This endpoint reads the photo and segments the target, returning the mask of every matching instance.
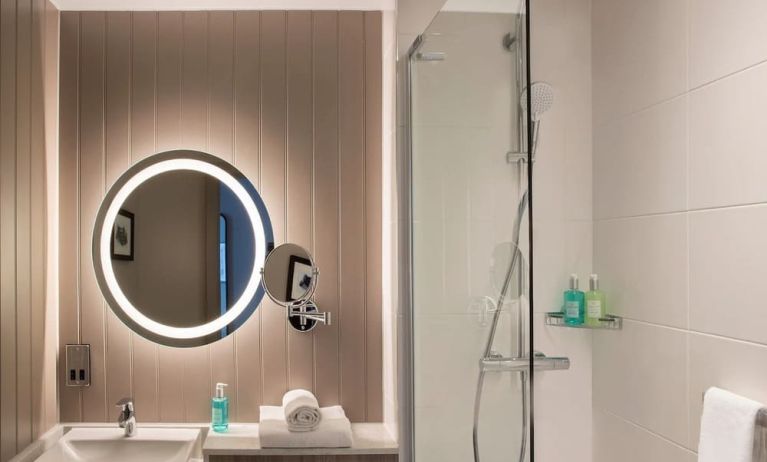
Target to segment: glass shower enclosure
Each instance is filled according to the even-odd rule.
[[[539,353],[532,353],[531,254],[530,250],[531,192],[530,184],[540,123],[553,102],[552,88],[541,82],[529,86],[527,17],[524,2],[508,11],[488,13],[442,10],[413,44],[408,54],[409,102],[411,249],[411,309],[410,313],[413,404],[411,446],[414,462],[521,461],[532,460],[533,431],[532,384],[536,372],[569,368],[568,358],[548,358]]]

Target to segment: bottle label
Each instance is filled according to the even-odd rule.
[[[220,407],[213,407],[212,412],[212,422],[215,424],[219,424],[223,423],[223,419],[222,410]]]
[[[602,304],[600,300],[589,300],[587,303],[587,310],[589,318],[598,318],[602,317]]]
[[[567,301],[565,304],[565,317],[568,318],[575,319],[579,318],[579,303],[576,301]]]

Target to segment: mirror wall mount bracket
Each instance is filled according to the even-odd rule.
[[[112,311],[136,333],[154,342],[173,347],[191,347],[204,345],[220,339],[222,330],[234,330],[248,319],[259,305],[264,295],[259,268],[263,267],[267,255],[269,243],[275,242],[267,209],[256,189],[244,174],[225,160],[207,153],[190,150],[173,150],[152,155],[134,164],[123,173],[110,188],[103,200],[96,216],[92,242],[92,260],[99,287]],[[117,281],[110,250],[115,219],[123,203],[139,186],[158,175],[174,171],[194,171],[212,176],[228,187],[244,208],[252,229],[255,245],[253,266],[242,294],[224,314],[204,324],[188,327],[176,327],[158,322],[144,315],[126,296]]]

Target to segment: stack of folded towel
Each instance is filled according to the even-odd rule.
[[[298,389],[287,392],[283,397],[282,406],[260,406],[260,415],[259,434],[261,447],[294,448],[319,448],[350,447],[352,443],[351,425],[341,406],[335,406],[320,408],[316,398],[310,391]]]

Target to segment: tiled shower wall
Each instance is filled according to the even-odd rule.
[[[767,155],[767,85],[767,4],[758,0],[724,2],[713,0],[593,0],[594,140],[595,261],[611,310],[626,317],[623,331],[594,333],[595,462],[695,461],[703,392],[712,385],[767,403],[767,318],[764,307],[764,263],[767,259]]]
[[[233,421],[257,421],[259,404],[277,404],[288,387],[312,388],[323,405],[342,403],[353,422],[383,420],[381,270],[382,29],[380,12],[64,12],[61,18],[61,266],[60,343],[91,343],[92,385],[84,389],[60,387],[61,421],[113,421],[115,400],[133,395],[141,421],[207,421],[213,383],[229,382]],[[100,294],[91,265],[90,247],[93,219],[106,189],[129,165],[153,153],[182,147],[206,151],[231,161],[253,181],[269,208],[277,243],[288,241],[306,246],[314,255],[322,274],[317,293],[318,307],[333,314],[333,326],[320,326],[308,335],[287,330],[284,310],[265,300],[251,319],[231,337],[202,348],[180,349],[158,346],[130,332],[110,311]]]
[[[57,423],[56,391],[55,296],[50,297],[51,281],[46,274],[50,267],[51,247],[46,235],[51,233],[56,208],[45,206],[51,192],[45,185],[55,184],[56,137],[56,91],[58,27],[58,11],[47,0],[19,0],[0,2],[0,146],[0,461],[7,461]]]

